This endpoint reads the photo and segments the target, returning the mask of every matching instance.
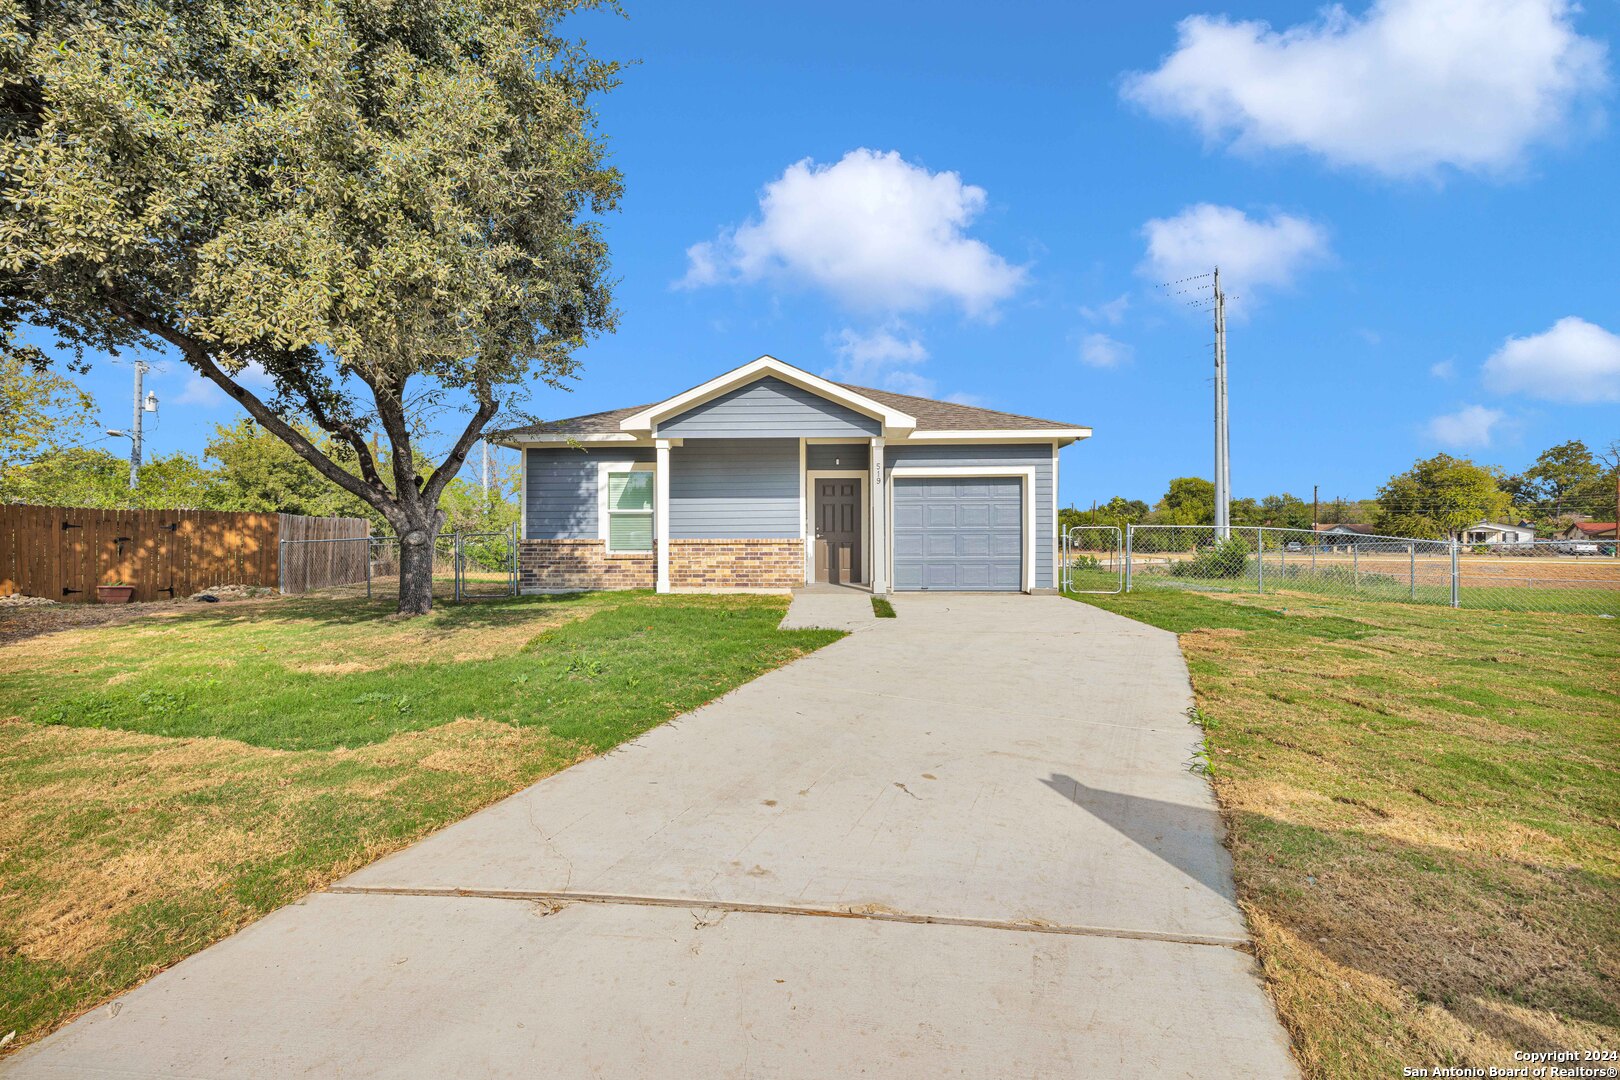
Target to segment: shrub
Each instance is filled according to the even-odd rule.
[[[1213,545],[1198,552],[1192,559],[1173,564],[1172,573],[1175,577],[1208,579],[1244,577],[1247,565],[1248,547],[1242,539],[1235,536],[1223,541],[1218,541]]]

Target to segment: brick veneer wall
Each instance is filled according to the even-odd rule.
[[[788,589],[804,584],[803,540],[795,539],[671,539],[670,544],[670,584],[672,588],[713,589],[736,588],[763,589]]]
[[[572,591],[628,589],[652,589],[655,585],[656,563],[654,554],[607,554],[605,543],[602,539],[525,539],[520,542],[519,563],[521,591]]]

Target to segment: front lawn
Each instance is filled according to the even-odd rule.
[[[1213,596],[1149,587],[1126,595],[1079,599],[1180,634],[1207,737],[1208,764],[1225,819],[1238,888],[1270,990],[1308,1077],[1400,1076],[1402,1066],[1514,1066],[1514,1050],[1620,1049],[1620,625],[1611,619],[1442,609],[1294,596]]]
[[[0,681],[0,1037],[17,1030],[11,1050],[279,906],[561,768],[610,748],[842,635],[831,631],[778,631],[785,597],[657,597],[620,593],[446,605],[421,620],[389,619],[390,601],[299,599],[174,608],[127,623],[33,637],[2,648]]]

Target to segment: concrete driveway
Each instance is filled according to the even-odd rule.
[[[8,1076],[727,1077],[1292,1076],[1285,1037],[1256,979],[1208,784],[1185,768],[1195,744],[1186,671],[1172,635],[1054,597],[902,595],[897,620],[866,620],[857,593],[836,603],[805,596],[790,616],[862,627],[846,639],[614,751],[543,782],[250,927],[15,1057]]]

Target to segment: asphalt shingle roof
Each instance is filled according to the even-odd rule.
[[[918,423],[917,430],[933,431],[1002,430],[1045,430],[1080,426],[1071,424],[871,388],[839,383],[844,388],[915,417]],[[543,422],[492,433],[493,438],[541,434],[579,435],[618,433],[624,419],[651,406],[639,405],[630,407]]]

